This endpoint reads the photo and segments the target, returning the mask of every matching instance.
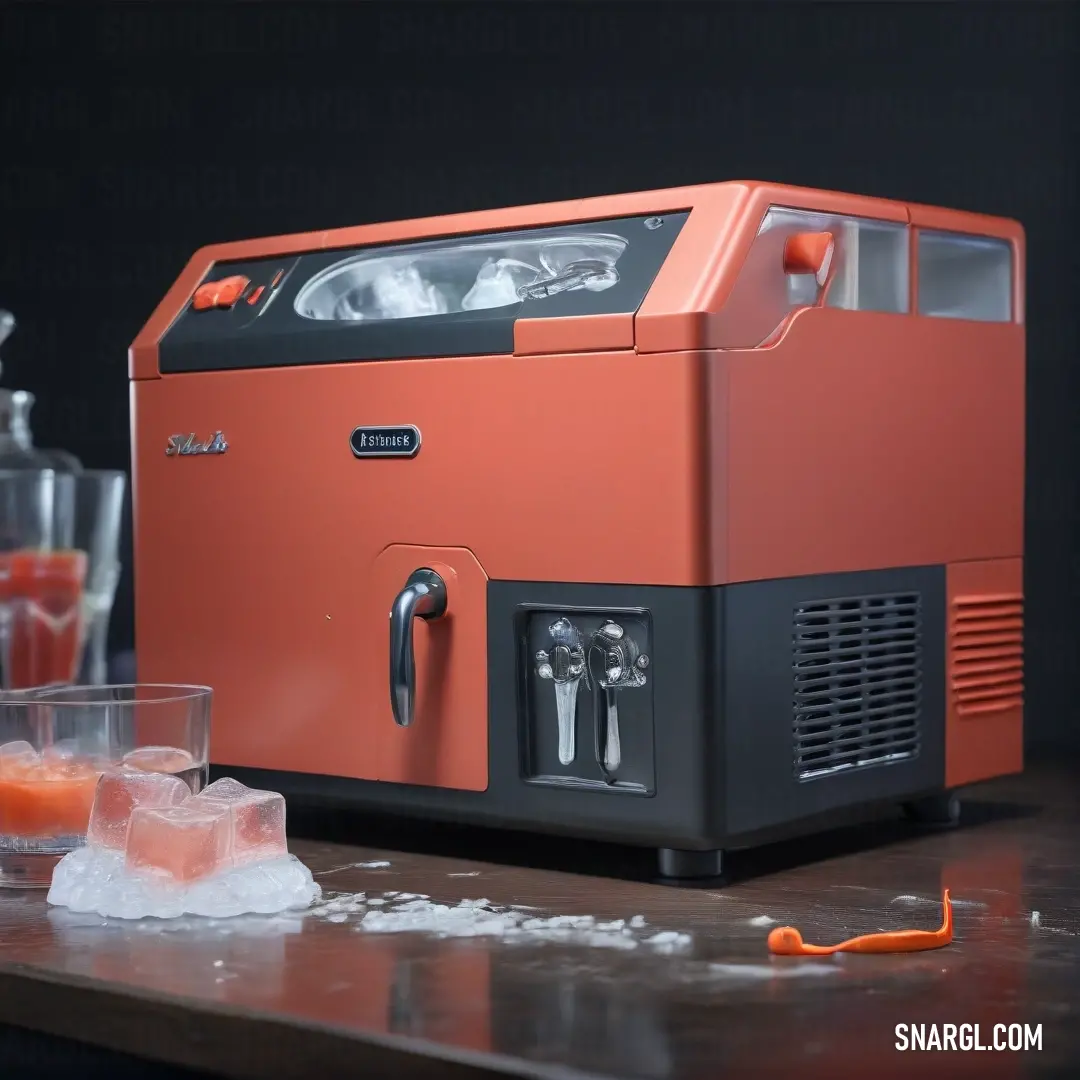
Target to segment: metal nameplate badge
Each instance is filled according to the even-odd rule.
[[[175,434],[169,437],[168,444],[165,450],[166,456],[222,455],[228,450],[228,444],[221,431],[216,431],[211,438],[205,441],[198,439],[194,433],[188,434]]]
[[[353,430],[350,436],[350,449],[356,458],[414,458],[419,451],[421,444],[421,432],[415,425],[390,426],[358,427]]]

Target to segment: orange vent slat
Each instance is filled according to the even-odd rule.
[[[1019,631],[985,632],[972,630],[961,635],[954,635],[954,647],[957,651],[975,647],[1018,644],[1023,641]]]
[[[974,664],[958,664],[953,674],[954,678],[973,679],[988,679],[1011,678],[1024,679],[1024,665],[1015,661],[1008,663]]]
[[[1013,679],[997,685],[985,685],[977,687],[958,687],[954,684],[957,700],[963,702],[978,701],[1006,696],[1012,697],[1022,693],[1023,683],[1019,680]]]
[[[1012,618],[1008,619],[996,618],[985,618],[977,621],[973,619],[958,620],[952,631],[953,637],[963,637],[975,633],[996,633],[1022,631],[1023,627],[1023,618]]]
[[[1006,662],[1021,659],[1023,654],[1022,643],[1017,642],[1009,645],[981,647],[969,647],[963,646],[960,650],[954,649],[954,661],[968,665],[986,661],[999,661]]]
[[[1023,604],[1023,596],[1019,593],[1002,593],[998,594],[975,595],[959,597],[954,602],[954,606],[962,607],[975,606],[984,606],[988,604],[1006,603]]]
[[[957,714],[961,716],[982,715],[1007,711],[1024,705],[1022,696],[1017,696],[978,703],[960,703],[957,707]]]
[[[1024,671],[1019,667],[1015,667],[1011,671],[989,672],[983,674],[972,672],[957,672],[953,679],[953,685],[959,690],[967,690],[982,686],[999,686],[1003,683],[1024,683]]]
[[[996,604],[994,605],[986,605],[978,608],[958,609],[955,615],[955,620],[962,624],[969,621],[984,618],[1022,618],[1023,612],[1022,604]]]

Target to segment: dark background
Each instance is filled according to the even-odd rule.
[[[1028,736],[1031,744],[1080,747],[1073,683],[1080,655],[1077,461],[1080,457],[1077,341],[1080,19],[1074,3],[675,3],[287,3],[173,4],[0,4],[0,305],[14,311],[20,326],[3,351],[3,384],[38,394],[34,423],[37,444],[69,448],[91,467],[129,466],[126,348],[195,249],[212,242],[502,206],[740,178],[763,179],[929,203],[1018,218],[1028,235]],[[112,647],[132,645],[130,571],[118,596]]]

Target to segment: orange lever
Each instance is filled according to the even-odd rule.
[[[874,953],[909,952],[936,949],[950,944],[953,939],[953,918],[949,890],[945,889],[943,896],[943,923],[938,931],[908,930],[885,932],[859,936],[833,946],[818,946],[805,944],[798,930],[790,927],[775,928],[769,935],[768,946],[771,954],[788,956],[829,955],[840,952],[861,953],[865,954]]]

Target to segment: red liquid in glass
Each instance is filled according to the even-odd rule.
[[[77,760],[57,769],[41,763],[0,774],[0,835],[32,840],[85,835],[101,770],[91,762]]]
[[[69,682],[75,678],[80,659],[81,627],[81,602],[87,566],[86,554],[79,551],[42,552],[23,550],[0,553],[0,605],[7,607],[9,628],[3,674],[6,688],[17,689]]]

